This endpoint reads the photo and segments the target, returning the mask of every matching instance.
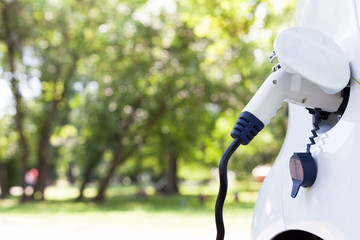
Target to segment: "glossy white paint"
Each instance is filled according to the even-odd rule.
[[[311,135],[312,121],[311,117],[304,108],[289,104],[289,122],[287,135],[281,151],[275,162],[272,171],[263,184],[254,210],[253,231],[253,239],[270,239],[285,230],[296,229],[304,230],[315,234],[325,239],[359,239],[358,222],[360,214],[360,194],[358,181],[360,181],[360,97],[360,85],[355,81],[351,79],[351,90],[349,103],[343,116],[335,126],[325,133],[320,134],[312,151],[318,166],[318,174],[314,185],[307,189],[301,188],[298,195],[295,199],[290,197],[292,183],[289,171],[289,159],[293,152],[304,151]],[[328,35],[337,43],[344,52],[350,63],[352,76],[360,80],[360,36],[359,29],[360,1],[326,0],[299,0],[296,17],[296,25],[311,27]],[[267,206],[271,206],[269,212]]]
[[[269,174],[264,181],[262,189],[259,193],[254,212],[258,213],[253,216],[252,228],[253,238],[256,239],[269,239],[281,231],[285,230],[285,227],[283,219],[282,203],[281,175],[282,177],[281,171],[282,169],[279,161],[274,163],[274,164]]]
[[[347,85],[350,72],[349,65],[346,57],[343,52],[335,42],[325,34],[310,27],[298,26],[283,30],[276,38],[274,42],[274,48],[278,60],[281,65],[281,68],[287,72],[299,75],[304,79],[318,86],[325,92],[328,94],[333,94],[339,92]]]

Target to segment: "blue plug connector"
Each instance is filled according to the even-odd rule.
[[[235,138],[239,139],[242,145],[246,145],[263,129],[265,125],[255,116],[251,113],[246,111],[242,111],[231,133],[231,137],[235,139]]]

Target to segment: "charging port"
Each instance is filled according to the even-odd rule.
[[[334,127],[339,121],[342,117],[346,109],[349,100],[350,92],[350,87],[349,85],[342,90],[342,94],[343,100],[337,112],[332,113],[324,111],[321,111],[321,122],[319,125],[320,129],[316,132],[319,133],[324,133],[328,131]],[[309,113],[313,115],[315,114],[315,110],[313,109],[308,109]]]

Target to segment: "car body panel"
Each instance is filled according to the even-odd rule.
[[[289,121],[287,133],[282,149],[276,160],[270,173],[263,183],[254,211],[252,235],[253,239],[269,239],[286,230],[301,230],[310,232],[324,239],[358,239],[357,221],[360,214],[360,192],[358,188],[360,180],[360,158],[357,154],[360,150],[360,91],[360,84],[352,78],[351,83],[349,103],[343,115],[336,125],[316,138],[316,145],[311,148],[312,153],[318,167],[318,172],[316,180],[313,186],[308,188],[301,188],[296,198],[290,198],[292,183],[289,170],[289,160],[293,152],[304,152],[311,136],[312,122],[312,117],[306,109],[289,103]],[[358,1],[325,0],[298,0],[295,25],[314,28],[330,36],[340,47],[348,58],[350,64],[352,77],[360,80],[360,38],[358,12]]]

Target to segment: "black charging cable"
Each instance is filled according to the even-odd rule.
[[[257,133],[263,129],[264,125],[258,118],[249,112],[245,111],[240,114],[240,115],[230,135],[235,139],[233,141],[222,155],[219,166],[219,175],[220,185],[218,194],[215,206],[215,219],[217,231],[217,236],[216,240],[223,240],[225,235],[225,231],[223,217],[223,208],[227,192],[228,185],[227,178],[227,168],[229,160],[232,155],[240,145],[247,145],[257,134]]]
[[[220,240],[224,239],[225,231],[223,219],[223,208],[227,192],[228,185],[227,178],[227,167],[229,160],[233,153],[234,153],[241,143],[239,139],[235,138],[233,141],[222,155],[219,166],[219,173],[220,185],[215,207],[215,218],[217,230],[217,236],[216,240]]]

